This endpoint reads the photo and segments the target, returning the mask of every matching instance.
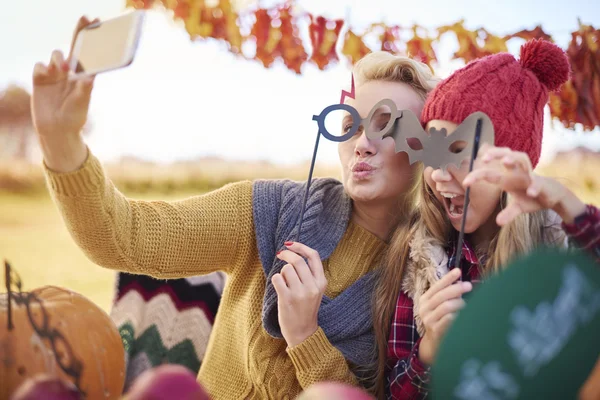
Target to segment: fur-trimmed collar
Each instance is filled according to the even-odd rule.
[[[418,312],[421,296],[437,281],[449,271],[448,266],[448,256],[441,243],[429,236],[424,225],[420,225],[410,243],[410,248],[409,261],[407,264],[402,283],[402,290],[413,300],[414,304],[413,312],[418,333],[422,337],[425,331],[423,323]]]
[[[416,327],[420,337],[424,335],[425,329],[419,313],[420,300],[422,295],[436,282],[449,271],[447,251],[443,244],[429,235],[423,223],[417,229],[410,243],[410,250],[409,259],[405,270],[401,289],[413,300],[414,306],[413,311]],[[545,228],[545,243],[559,247],[568,247],[566,235],[560,227],[561,220],[556,213],[549,211],[545,213],[546,219]]]

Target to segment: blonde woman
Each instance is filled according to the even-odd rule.
[[[597,208],[584,204],[568,190],[553,179],[536,176],[532,171],[539,159],[542,141],[543,110],[548,98],[548,91],[558,89],[569,77],[569,63],[562,50],[550,42],[533,40],[523,45],[519,61],[507,53],[495,54],[470,63],[440,83],[428,98],[421,117],[426,129],[446,130],[450,136],[471,113],[482,111],[490,117],[495,129],[495,146],[481,147],[473,172],[468,177],[469,165],[464,163],[458,168],[451,165],[446,172],[427,167],[423,173],[422,199],[410,222],[399,227],[394,236],[375,291],[375,331],[380,355],[377,392],[381,398],[407,399],[424,399],[428,394],[429,370],[444,334],[458,312],[465,304],[463,297],[482,278],[497,271],[515,257],[541,245],[565,246],[568,236],[581,247],[595,249],[600,241],[600,218]],[[454,268],[458,233],[461,227],[466,186],[471,186],[460,268]],[[459,153],[465,147],[458,142],[447,151]]]
[[[319,179],[313,181],[298,243],[292,242],[306,184],[284,180],[260,180],[233,183],[209,193],[173,202],[132,200],[121,194],[106,175],[100,162],[81,139],[80,131],[86,119],[94,81],[68,82],[64,56],[55,50],[49,65],[37,64],[33,76],[33,116],[43,151],[48,187],[75,241],[93,262],[105,268],[163,278],[178,278],[224,270],[228,277],[206,355],[199,373],[199,380],[214,399],[269,398],[294,398],[305,388],[318,381],[335,381],[357,384],[357,378],[354,372],[371,362],[374,343],[371,312],[372,272],[386,248],[389,234],[412,206],[420,171],[410,166],[405,153],[395,153],[393,138],[369,140],[361,127],[354,137],[338,145],[343,180]],[[405,57],[379,52],[366,56],[353,69],[357,95],[347,101],[364,118],[382,98],[392,99],[399,109],[409,109],[420,115],[427,95],[436,82],[427,66]]]

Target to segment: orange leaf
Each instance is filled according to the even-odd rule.
[[[342,50],[342,54],[347,57],[351,64],[355,63],[366,55],[370,53],[371,51],[365,44],[361,36],[359,36],[350,30],[348,30],[345,37],[343,46]]]
[[[154,0],[126,0],[126,7],[131,7],[137,9],[148,9],[152,7],[154,2]]]
[[[230,0],[219,0],[218,6],[213,8],[205,8],[206,23],[212,25],[211,33],[207,35],[216,39],[222,39],[229,43],[231,52],[238,53],[241,51],[241,46],[242,38],[237,25],[237,13],[234,12]]]
[[[564,84],[559,93],[550,93],[549,105],[550,111],[552,116],[558,118],[565,127],[569,128],[573,128],[576,122],[577,118],[576,112],[578,100],[578,96],[576,91],[573,86],[572,82],[570,80]]]
[[[443,26],[438,29],[438,38],[448,32],[453,32],[456,36],[459,46],[459,50],[454,53],[454,58],[462,58],[467,63],[473,60],[484,56],[488,54],[487,52],[483,51],[477,42],[478,36],[477,32],[467,30],[464,26],[464,20],[461,20],[453,25]]]
[[[497,53],[502,52],[507,52],[508,50],[506,43],[506,39],[492,34],[483,28],[478,30],[479,36],[480,38],[483,34],[484,45],[481,49],[483,54],[488,55]]]
[[[197,36],[201,36],[201,15],[202,11],[205,7],[204,0],[191,0],[187,3],[189,4],[188,11],[186,18],[184,19],[185,27],[190,36],[191,39],[195,39]]]
[[[187,6],[177,4],[175,10],[177,10],[176,15],[181,16],[184,20],[185,26],[192,39],[198,36],[202,38],[211,38],[223,40],[228,43],[230,51],[237,53],[241,52],[242,37],[237,24],[238,15],[233,10],[230,0],[219,0],[218,6],[212,7],[207,7],[204,0],[189,0]]]
[[[432,44],[434,40],[433,38],[424,38],[419,36],[417,31],[419,27],[415,25],[412,27],[413,33],[413,37],[406,43],[407,49],[407,54],[412,57],[428,65],[433,61],[437,60]]]
[[[534,39],[543,39],[549,41],[553,41],[550,35],[546,34],[543,30],[541,26],[537,25],[533,30],[522,30],[513,34],[505,36],[505,40],[507,41],[513,38],[517,37],[523,39],[527,41]]]

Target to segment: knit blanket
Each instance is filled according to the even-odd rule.
[[[225,274],[218,272],[207,275],[189,278],[161,280],[146,276],[118,272],[116,282],[116,293],[110,315],[119,330],[125,350],[126,362],[126,376],[124,392],[126,392],[137,377],[146,370],[162,364],[177,364],[185,366],[197,375],[203,360],[220,301],[226,278]]]

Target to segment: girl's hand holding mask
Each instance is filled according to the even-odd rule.
[[[495,184],[510,195],[508,205],[498,214],[496,221],[499,226],[507,225],[520,214],[529,213],[545,209],[553,209],[566,223],[570,223],[585,211],[585,204],[563,185],[552,178],[540,176],[534,173],[531,163],[526,153],[514,151],[508,148],[495,147],[484,144],[479,151],[478,158],[471,173],[467,175],[463,182],[463,187],[468,187],[479,181],[484,181]]]
[[[457,281],[461,275],[460,269],[454,268],[428,289],[421,298],[421,303],[418,310],[419,315],[422,320],[425,327],[425,332],[419,346],[419,358],[421,362],[427,365],[432,364],[439,345],[447,330],[458,313],[465,305],[462,295],[472,289],[472,283]]]
[[[272,276],[272,282],[278,296],[278,317],[282,334],[288,345],[291,348],[301,343],[317,331],[318,327],[318,313],[323,295],[327,285],[322,263],[318,252],[300,243],[294,242],[285,242],[287,249],[277,254],[278,258],[288,263],[282,268],[281,272]]]

